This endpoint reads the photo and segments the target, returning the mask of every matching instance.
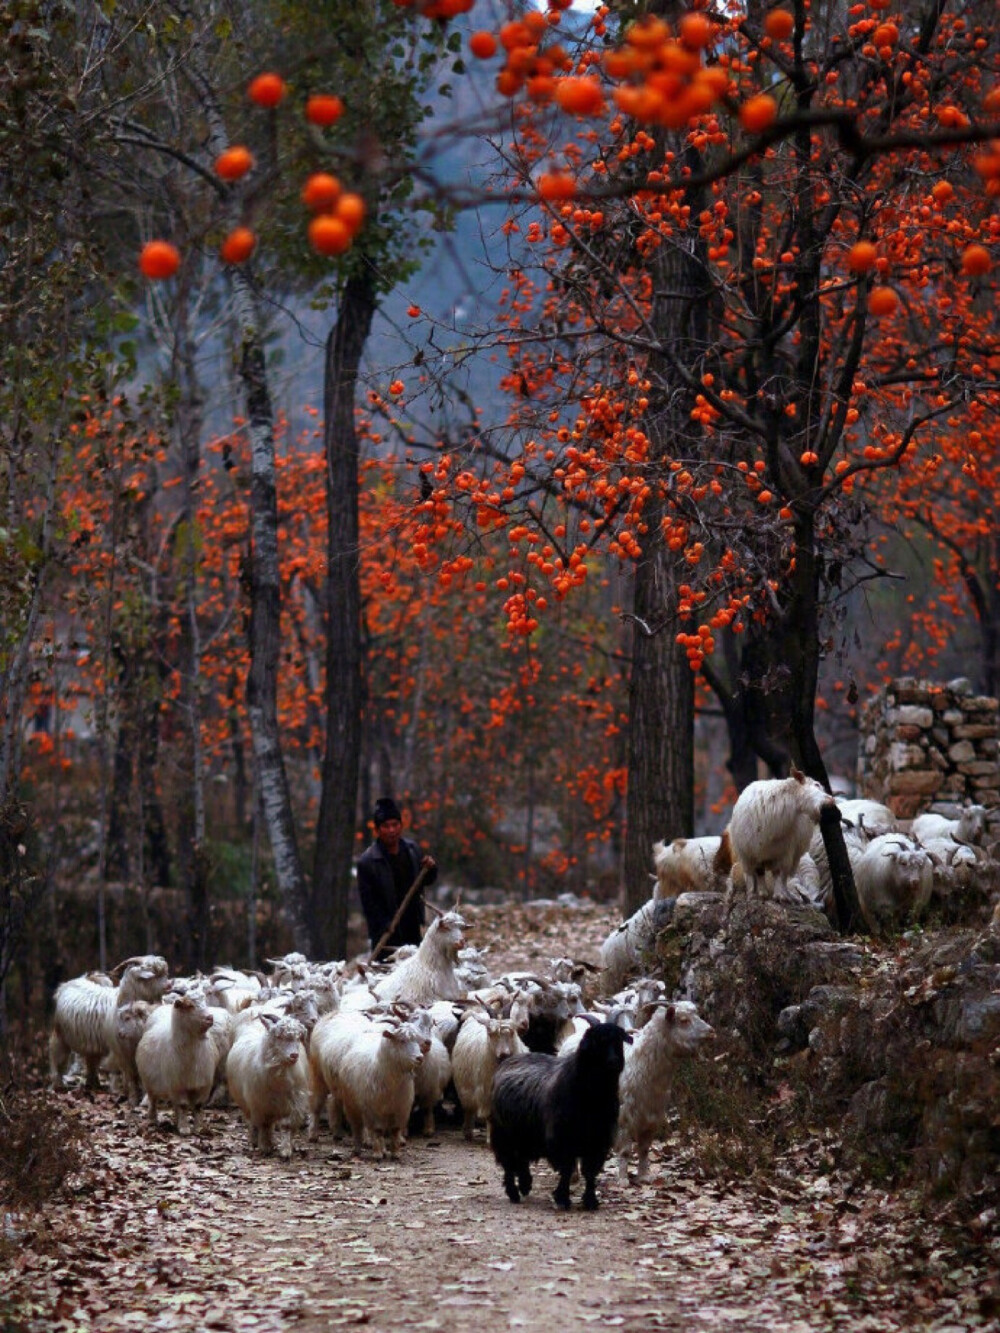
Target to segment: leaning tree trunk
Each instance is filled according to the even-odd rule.
[[[373,270],[366,267],[345,282],[336,322],[327,341],[324,390],[327,479],[328,565],[326,588],[326,690],[327,724],[313,876],[312,914],[320,947],[331,957],[346,956],[348,905],[355,832],[361,743],[362,669],[359,551],[359,445],[355,422],[355,394],[359,367],[378,300]]]
[[[815,734],[815,701],[818,688],[820,661],[820,576],[815,554],[815,534],[811,512],[804,507],[796,519],[796,562],[791,577],[791,600],[784,615],[781,642],[784,659],[790,668],[791,741],[802,770],[830,790],[829,778]],[[863,927],[856,887],[839,816],[833,809],[824,812],[820,826],[832,880],[838,927],[841,933],[850,933]]]

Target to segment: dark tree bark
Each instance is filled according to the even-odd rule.
[[[327,478],[328,566],[326,589],[326,689],[327,723],[313,875],[312,913],[319,945],[330,958],[346,955],[348,900],[357,816],[357,797],[361,747],[362,667],[359,559],[359,446],[355,423],[355,399],[358,371],[377,304],[375,274],[366,267],[345,282],[336,322],[327,340],[324,389]]]
[[[204,775],[201,728],[201,650],[197,598],[198,552],[199,548],[195,494],[201,466],[204,397],[198,376],[196,347],[190,324],[191,305],[190,276],[185,268],[177,303],[171,372],[176,394],[176,437],[181,465],[181,515],[173,533],[173,554],[181,597],[178,665],[180,678],[180,734],[183,738],[181,765],[184,777],[177,806],[177,859],[185,906],[185,967],[187,971],[204,970],[208,964],[209,870],[207,858]]]
[[[130,845],[130,833],[134,834],[133,793],[138,783],[137,797],[141,805],[142,848],[136,846],[146,876],[162,886],[170,883],[171,857],[162,804],[156,788],[156,780],[160,743],[160,710],[163,669],[153,657],[152,645],[147,645],[121,661],[118,689],[121,717],[116,737],[107,844],[106,872],[110,879],[131,880],[139,868],[133,865],[133,849]]]
[[[677,644],[678,556],[667,548],[660,525],[668,502],[662,495],[644,513],[646,532],[644,554],[635,571],[633,610],[635,618],[629,696],[627,815],[624,860],[625,911],[630,915],[649,898],[653,841],[692,834],[694,811],[694,678],[684,649]],[[692,396],[678,373],[678,367],[692,367],[704,356],[707,344],[708,291],[700,241],[692,250],[667,240],[655,253],[652,325],[662,351],[650,357],[650,370],[658,405],[650,414],[651,463],[675,456],[692,442],[690,414]],[[695,217],[702,206],[702,191],[689,191],[685,201]]]
[[[629,695],[628,782],[624,867],[626,915],[630,915],[651,897],[652,842],[690,834],[693,827],[693,746],[694,678],[685,654],[680,654],[669,627],[649,634],[637,622],[634,633]],[[647,625],[662,619],[674,600],[673,555],[660,546],[641,561],[635,577],[634,614]]]

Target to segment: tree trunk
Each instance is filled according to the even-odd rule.
[[[796,559],[790,582],[791,597],[784,614],[779,641],[779,651],[790,670],[789,700],[791,720],[790,739],[797,762],[804,772],[830,790],[829,778],[815,734],[815,704],[821,656],[819,618],[820,596],[820,576],[815,554],[815,534],[811,511],[803,507],[796,519]],[[845,934],[860,928],[862,921],[855,883],[839,817],[832,811],[824,813],[820,826],[832,877],[839,929]]]
[[[635,571],[633,611],[635,618],[629,697],[627,814],[624,865],[625,911],[629,916],[649,898],[653,841],[693,834],[694,804],[694,678],[684,649],[676,643],[677,567],[679,557],[664,542],[661,525],[668,500],[651,500],[644,514],[646,533],[644,553]],[[691,395],[679,380],[675,365],[692,366],[703,357],[707,344],[708,287],[700,240],[692,251],[668,241],[656,251],[652,266],[654,286],[652,325],[661,350],[650,357],[650,375],[659,404],[650,415],[651,463],[663,462],[692,442],[690,414]],[[703,204],[703,191],[687,191],[685,201],[695,217]],[[698,156],[689,152],[694,167]]]
[[[637,622],[634,633],[629,698],[627,820],[624,857],[625,915],[630,915],[651,897],[652,842],[692,833],[693,826],[693,749],[694,675],[669,630],[647,634]],[[648,623],[662,618],[674,595],[673,554],[660,544],[637,566],[634,599],[635,616]]]
[[[172,380],[177,393],[177,438],[181,467],[181,519],[174,532],[174,555],[178,570],[177,585],[181,591],[179,655],[181,733],[184,737],[182,796],[178,803],[178,861],[185,906],[185,964],[187,971],[204,970],[208,960],[208,868],[205,844],[204,767],[201,732],[201,647],[197,600],[198,533],[195,495],[201,463],[201,439],[203,427],[203,397],[197,375],[195,343],[190,328],[190,289],[185,276],[176,306],[177,313],[172,362]]]
[[[281,743],[277,703],[277,681],[281,646],[277,500],[273,410],[269,389],[259,307],[247,267],[229,266],[239,367],[251,453],[250,540],[249,576],[250,592],[250,666],[247,683],[248,710],[262,807],[272,853],[274,869],[295,949],[315,957],[315,939],[310,919],[308,894],[299,849]],[[184,71],[198,93],[207,128],[206,150],[214,156],[225,150],[229,141],[217,91],[198,59],[196,46]]]
[[[361,740],[362,673],[359,550],[359,446],[355,423],[355,398],[358,370],[378,301],[374,274],[367,266],[345,283],[336,322],[327,341],[324,390],[327,477],[328,567],[326,589],[326,688],[327,722],[313,878],[312,911],[318,942],[329,958],[346,956],[348,900],[356,823]]]
[[[252,294],[242,274],[236,273],[233,278],[239,301],[237,310],[242,346],[240,371],[245,394],[247,426],[251,443],[252,476],[251,491],[250,614],[249,634],[251,659],[247,685],[247,702],[262,804],[279,888],[296,950],[315,957],[317,953],[281,745],[277,703],[277,679],[280,656],[280,592],[277,531],[278,526],[273,416],[267,381],[265,359]]]

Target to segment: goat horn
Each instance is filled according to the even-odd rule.
[[[425,906],[433,913],[440,918],[446,914],[445,911],[439,908],[434,904],[427,900],[425,900]]]
[[[121,962],[111,969],[108,975],[113,978],[120,974],[130,966],[142,963],[145,960],[140,956],[133,956]]]

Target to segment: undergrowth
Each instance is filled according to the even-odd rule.
[[[27,1061],[8,1051],[0,1059],[0,1206],[12,1212],[34,1212],[57,1194],[67,1177],[80,1168],[83,1131],[69,1106],[42,1087],[36,1070],[32,1070]]]

